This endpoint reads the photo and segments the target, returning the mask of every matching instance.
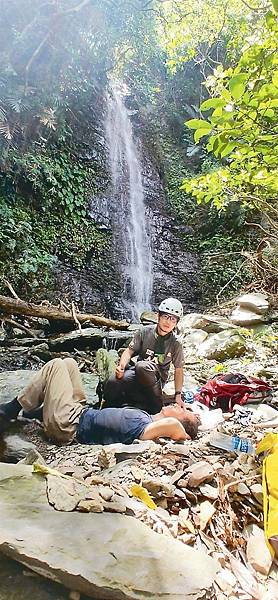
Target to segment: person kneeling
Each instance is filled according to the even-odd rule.
[[[42,404],[44,430],[48,438],[52,439],[61,444],[70,442],[75,438],[82,444],[109,444],[119,442],[126,444],[132,443],[135,439],[148,440],[153,440],[159,437],[168,437],[174,440],[194,439],[197,435],[199,422],[197,416],[187,409],[176,404],[165,407],[158,413],[152,416],[143,410],[129,407],[121,408],[106,408],[99,410],[86,406],[86,397],[82,386],[81,377],[76,361],[70,358],[62,359],[57,358],[49,362],[40,370],[17,398],[0,407],[0,430],[3,430],[10,420],[16,418],[22,408],[27,415]]]

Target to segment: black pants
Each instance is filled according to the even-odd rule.
[[[146,411],[150,414],[156,414],[162,409],[162,383],[160,374],[156,364],[146,360],[142,360],[137,362],[135,366],[128,366],[121,379],[117,379],[114,375],[109,378],[104,388],[103,396],[105,401],[103,406],[104,408],[113,407],[132,406]]]

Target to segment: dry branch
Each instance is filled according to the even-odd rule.
[[[80,332],[82,332],[81,325],[77,318],[74,302],[73,301],[71,306],[72,308],[72,312],[73,318]]]
[[[64,312],[53,306],[40,306],[30,303],[0,295],[0,312],[8,314],[22,314],[35,317],[44,318],[52,320],[72,322],[76,322],[72,312]],[[76,319],[81,323],[87,321],[99,326],[104,326],[116,329],[126,329],[129,324],[127,321],[117,321],[92,314],[80,313],[76,313]]]
[[[29,338],[30,337],[36,338],[36,334],[26,327],[19,323],[11,319],[4,318],[2,321],[2,325],[5,323],[10,324],[11,326],[21,330],[28,334]]]

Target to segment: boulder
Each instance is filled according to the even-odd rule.
[[[49,347],[53,350],[58,351],[64,350],[71,351],[76,348],[81,349],[87,347],[94,350],[102,347],[103,340],[110,340],[113,344],[115,348],[119,348],[121,344],[129,341],[132,337],[132,333],[127,331],[115,330],[107,330],[103,328],[88,327],[81,330],[82,331],[77,330],[64,334],[60,334],[57,336],[53,337],[48,340]]]
[[[20,460],[24,460],[31,452],[36,452],[36,446],[31,442],[22,438],[21,435],[13,434],[7,432],[3,434],[1,442],[0,453],[1,458],[7,462],[16,463]]]
[[[0,404],[7,402],[16,397],[19,393],[30,381],[34,375],[35,372],[31,370],[17,370],[15,371],[5,371],[0,374]],[[94,404],[99,400],[95,392],[98,381],[98,376],[90,373],[82,373],[81,375],[88,402],[90,404]]]
[[[191,313],[184,316],[180,321],[178,325],[178,328],[181,334],[185,334],[188,329],[200,329],[209,333],[217,333],[223,331],[227,329],[231,329],[231,324],[229,320],[217,315],[195,313]]]
[[[205,341],[205,340],[208,336],[208,332],[201,330],[203,329],[194,329],[187,335],[186,335],[183,341],[183,345],[186,352],[190,346],[194,348],[198,347],[201,343]]]
[[[199,356],[209,359],[222,360],[235,357],[240,356],[245,352],[246,348],[245,340],[237,331],[231,330],[227,330],[210,336],[199,346],[198,353]]]
[[[240,296],[237,300],[238,304],[243,308],[261,315],[264,315],[268,311],[269,305],[266,295],[261,293],[250,293]]]
[[[195,550],[169,536],[157,534],[140,521],[130,516],[105,512],[100,514],[76,512],[71,513],[55,511],[49,504],[46,497],[46,481],[41,476],[32,474],[32,467],[25,465],[9,465],[0,463],[0,483],[1,487],[0,504],[1,519],[0,542],[0,551],[10,557],[22,563],[34,571],[58,582],[70,589],[95,599],[112,600],[142,600],[147,598],[165,600],[196,600],[210,591],[220,565],[201,550]]]
[[[235,308],[230,317],[231,322],[235,325],[246,326],[253,326],[259,324],[263,322],[263,315],[255,313],[245,308],[240,307],[236,307],[238,308]]]
[[[197,325],[202,321],[202,314],[200,313],[190,313],[185,315],[179,320],[178,326],[179,332],[183,334],[185,332],[190,329],[194,328],[199,328],[198,326],[196,327],[196,323]]]
[[[144,311],[140,316],[140,322],[143,323],[153,324],[157,324],[158,320],[158,313],[153,311]],[[137,328],[138,330],[138,326],[137,324]]]
[[[269,549],[266,542],[265,535],[264,531],[255,524],[253,524],[246,527],[245,532],[245,536],[247,539],[247,547],[246,549],[247,559],[249,563],[255,570],[264,575],[268,575],[272,564],[272,557]]]

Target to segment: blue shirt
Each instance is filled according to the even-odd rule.
[[[84,410],[80,417],[77,432],[77,438],[80,443],[87,444],[97,444],[106,445],[120,442],[125,444],[129,444],[140,437],[146,428],[147,425],[153,421],[152,417],[144,411],[138,409],[125,407],[126,408],[105,408],[101,410],[90,408]]]

